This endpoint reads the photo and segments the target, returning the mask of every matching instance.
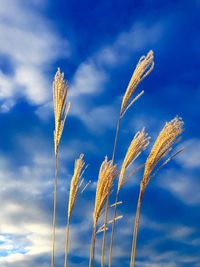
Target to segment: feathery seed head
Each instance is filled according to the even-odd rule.
[[[120,173],[118,184],[118,193],[121,188],[124,182],[125,174],[127,169],[135,160],[140,154],[143,150],[145,150],[149,143],[149,140],[150,138],[147,133],[143,130],[141,131],[136,133],[126,153],[122,166]]]
[[[96,191],[95,205],[94,209],[93,218],[95,227],[97,223],[101,212],[103,208],[106,198],[110,192],[111,188],[112,188],[113,182],[118,173],[116,165],[113,165],[113,161],[108,161],[107,156],[101,165],[99,173]]]
[[[181,118],[179,117],[175,117],[174,119],[169,122],[167,122],[161,131],[156,140],[148,157],[145,164],[145,168],[143,177],[142,181],[142,185],[145,187],[148,184],[150,176],[157,165],[172,149],[174,144],[178,142],[179,141],[178,137],[180,136],[183,131],[183,124],[184,124]]]
[[[64,125],[70,107],[70,103],[67,103],[66,97],[67,98],[68,87],[67,83],[64,79],[64,73],[61,73],[59,67],[55,75],[53,83],[53,92],[54,108],[55,124],[54,137],[55,151],[55,155],[57,152]]]
[[[84,158],[83,160],[84,155],[82,153],[79,158],[76,161],[75,159],[74,172],[73,177],[72,177],[70,186],[70,190],[68,206],[68,220],[71,216],[71,214],[76,200],[77,194],[79,190],[79,187],[80,181],[82,177],[83,169],[85,165]]]
[[[142,56],[139,61],[133,73],[130,81],[126,90],[125,94],[123,98],[120,112],[120,116],[124,116],[123,115],[128,108],[132,105],[132,101],[131,103],[130,100],[136,89],[139,83],[153,70],[154,64],[154,57],[152,49],[146,56]]]

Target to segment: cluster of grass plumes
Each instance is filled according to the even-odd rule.
[[[133,232],[132,249],[130,245],[130,267],[134,267],[135,265],[137,239],[138,235],[141,207],[143,196],[150,181],[158,172],[158,171],[182,150],[170,154],[175,144],[180,141],[180,136],[183,131],[183,122],[181,118],[177,117],[166,123],[157,138],[145,163],[136,168],[131,171],[128,171],[132,166],[140,155],[148,146],[150,141],[150,137],[143,128],[135,134],[124,156],[121,166],[118,166],[114,163],[121,121],[127,111],[133,104],[137,100],[143,95],[144,90],[134,97],[133,96],[139,84],[154,68],[154,56],[153,51],[149,51],[146,56],[142,56],[137,64],[122,100],[120,108],[119,117],[117,123],[111,161],[106,157],[100,166],[96,189],[96,194],[94,202],[92,233],[89,258],[89,267],[94,267],[95,261],[95,252],[96,234],[103,232],[101,260],[101,267],[104,267],[105,263],[106,234],[109,229],[107,225],[111,224],[110,244],[108,254],[108,266],[112,267],[112,260],[115,229],[116,220],[122,219],[123,215],[117,216],[117,206],[123,203],[117,199],[125,182],[131,177],[140,169],[144,167],[144,172],[140,184],[136,213]],[[64,79],[64,75],[59,68],[54,78],[53,87],[55,122],[54,138],[55,152],[55,160],[54,199],[52,246],[52,267],[54,267],[56,217],[56,202],[58,175],[58,156],[59,146],[65,122],[70,106],[67,101],[68,85]],[[83,176],[86,168],[83,154],[80,154],[79,158],[75,160],[74,169],[70,185],[68,204],[68,210],[66,214],[67,219],[64,267],[67,267],[67,262],[69,246],[70,223],[76,200],[80,192],[84,191],[88,184],[83,186],[84,181]],[[114,190],[116,193],[116,199],[114,204],[110,206],[113,210],[113,218],[109,219],[109,196]],[[104,213],[104,221],[102,226],[97,229],[100,217]],[[116,192],[114,180],[118,177],[118,182],[116,186]]]
[[[144,91],[141,91],[137,96],[132,99],[133,96],[138,86],[143,79],[148,76],[153,69],[154,67],[154,55],[152,50],[151,49],[146,56],[143,55],[139,60],[133,73],[126,90],[122,100],[119,116],[117,123],[115,138],[112,156],[112,159],[114,162],[116,149],[121,122],[126,112],[133,104],[135,102],[143,95]],[[109,267],[111,266],[112,262],[112,253],[113,239],[115,223],[116,207],[115,207],[113,223],[112,227],[112,231],[110,243],[109,262]],[[107,197],[106,207],[105,218],[104,222],[106,227],[108,217],[108,211],[109,197]],[[106,233],[106,228],[105,226],[103,241],[102,258],[104,258],[105,245]],[[116,199],[117,201],[119,191],[119,189],[116,194]],[[104,267],[104,263],[102,263],[101,266]]]

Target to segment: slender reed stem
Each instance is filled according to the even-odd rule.
[[[109,193],[106,200],[106,203],[105,215],[104,222],[104,230],[103,234],[102,249],[101,266],[102,267],[104,267],[105,252],[106,240],[106,229],[108,217],[109,198]],[[121,116],[119,116],[116,129],[114,145],[113,149],[112,158],[113,163],[114,161],[115,155],[117,142],[118,138],[120,125],[121,121]]]
[[[94,226],[93,229],[91,241],[90,256],[89,267],[94,267],[94,260],[95,248],[96,234],[96,226]]]
[[[107,209],[109,202],[109,198],[107,195],[106,204],[106,208],[104,222],[104,231],[102,245],[102,250],[101,263],[101,267],[104,267],[105,253],[106,237],[106,227],[108,216],[108,207]]]
[[[131,258],[130,263],[130,267],[134,267],[135,266],[136,252],[136,248],[138,233],[140,217],[141,207],[142,199],[143,195],[143,191],[140,189],[139,197],[138,198],[137,209],[135,218],[134,227],[133,236],[132,245]]]
[[[114,209],[113,219],[112,226],[111,238],[110,242],[109,257],[109,261],[108,266],[110,267],[112,263],[112,252],[114,237],[115,224],[115,220],[117,212],[117,205],[118,204],[116,204]],[[118,199],[119,191],[117,191],[116,195],[116,199],[115,204],[116,202],[117,203]]]
[[[115,155],[117,142],[119,133],[119,130],[121,122],[121,117],[120,115],[118,119],[116,131],[114,144],[112,158],[113,163],[114,161]]]
[[[69,217],[67,222],[66,233],[66,239],[65,252],[64,267],[67,267],[67,263],[68,253],[68,248],[69,238],[70,224],[70,217]]]
[[[55,156],[55,170],[54,187],[54,204],[53,219],[52,240],[52,255],[51,266],[54,267],[55,257],[55,240],[56,224],[56,214],[57,198],[57,191],[58,175],[58,149]]]

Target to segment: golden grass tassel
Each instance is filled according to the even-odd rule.
[[[117,124],[113,151],[112,160],[114,161],[116,149],[121,120],[126,112],[133,104],[136,101],[143,95],[144,91],[141,91],[131,102],[131,97],[132,97],[139,83],[153,70],[154,66],[154,55],[152,50],[146,55],[148,56],[142,56],[139,61],[134,71],[123,98],[122,101],[119,118]],[[103,252],[105,250],[105,246],[106,232],[106,227],[108,214],[109,196],[106,202],[105,227],[103,240],[104,246]],[[109,267],[111,267],[112,257],[112,248],[113,242],[112,240],[113,238],[111,234],[110,248],[109,259]],[[115,220],[114,220],[112,225],[112,229],[115,224]],[[113,228],[112,231],[113,233]]]
[[[67,103],[67,99],[68,87],[67,83],[64,79],[64,73],[61,73],[59,67],[54,78],[53,87],[53,94],[54,108],[55,124],[54,137],[55,151],[55,155],[58,148],[62,134],[66,118],[68,114],[70,107],[70,103]]]
[[[54,78],[53,85],[53,97],[54,107],[55,125],[54,136],[55,158],[55,168],[54,189],[54,203],[53,216],[52,237],[52,253],[51,266],[54,267],[55,263],[55,246],[56,224],[56,216],[57,198],[57,194],[58,172],[58,149],[63,130],[66,118],[69,111],[70,105],[69,103],[67,106],[67,101],[66,101],[68,89],[68,86],[64,79],[64,73],[60,74],[60,69],[58,69]]]
[[[113,161],[108,161],[107,156],[101,165],[98,178],[96,193],[95,201],[95,205],[93,215],[93,229],[91,245],[89,267],[93,267],[94,265],[94,254],[95,246],[96,232],[96,228],[100,214],[101,214],[103,207],[113,185],[113,182],[118,173],[116,165],[113,165]]]
[[[150,181],[161,168],[164,165],[175,156],[182,150],[180,150],[166,160],[159,167],[158,165],[162,159],[166,157],[171,150],[172,150],[174,145],[180,140],[179,137],[183,131],[183,122],[181,118],[175,117],[174,119],[167,123],[165,125],[158,136],[146,161],[145,166],[143,177],[140,186],[140,192],[139,194],[137,208],[135,220],[131,254],[130,267],[135,267],[136,252],[136,248],[138,233],[140,217],[140,213],[143,195]]]
[[[83,161],[84,156],[82,153],[77,160],[75,162],[74,169],[74,173],[71,180],[69,197],[68,206],[68,215],[66,231],[66,241],[65,250],[64,267],[67,267],[67,263],[69,243],[70,224],[70,221],[73,209],[80,189],[82,184],[82,176],[85,170],[84,168],[85,164],[84,159]]]
[[[153,52],[151,49],[146,56],[142,56],[139,61],[134,71],[123,98],[120,111],[120,116],[122,117],[125,113],[140,95],[136,96],[136,99],[133,99],[131,102],[131,98],[135,91],[139,83],[153,70],[154,66],[154,57]]]
[[[118,187],[116,195],[116,202],[114,203],[117,203],[120,190],[125,182],[126,178],[125,177],[126,172],[128,168],[137,158],[141,153],[142,151],[146,149],[149,143],[149,140],[150,138],[146,132],[145,134],[144,128],[141,132],[137,132],[129,146],[124,159],[120,173],[118,183]],[[109,262],[109,266],[111,266],[112,262],[112,250],[114,238],[115,222],[115,220],[117,212],[117,205],[115,205],[113,219],[111,236],[110,245]]]

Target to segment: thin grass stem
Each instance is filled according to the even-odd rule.
[[[56,226],[56,215],[57,199],[57,191],[58,175],[58,151],[57,149],[55,156],[55,170],[54,187],[54,203],[53,218],[52,239],[52,255],[51,266],[54,267],[55,261],[55,242]]]
[[[91,241],[90,256],[89,267],[94,267],[94,261],[95,249],[96,233],[96,226],[94,226],[93,229]]]
[[[103,236],[102,247],[102,254],[101,263],[101,267],[104,267],[105,254],[106,238],[106,229],[108,217],[109,200],[109,193],[106,200],[106,207],[105,211],[104,226]],[[121,121],[121,116],[119,116],[116,129],[114,145],[113,149],[112,158],[113,163],[114,161],[115,155],[117,143],[119,132]]]
[[[107,196],[106,203],[106,207],[104,221],[104,231],[103,235],[102,248],[101,264],[101,267],[104,267],[105,256],[105,252],[106,238],[106,228],[108,217],[108,210],[109,200],[109,196]]]
[[[134,227],[133,235],[132,246],[131,254],[130,267],[134,267],[135,266],[136,252],[136,247],[138,235],[139,224],[140,218],[141,206],[143,194],[143,191],[140,189],[139,197],[138,198],[137,209],[135,218]]]
[[[115,155],[117,142],[118,138],[119,132],[121,121],[121,116],[119,116],[117,124],[115,138],[113,150],[112,157],[112,161],[114,162]]]
[[[116,204],[114,209],[113,220],[112,227],[111,238],[110,242],[109,255],[109,259],[108,266],[110,267],[112,263],[112,252],[114,237],[115,225],[115,221],[117,210],[117,204]],[[118,198],[119,192],[118,190],[116,194],[116,199],[115,203],[119,202],[118,201]]]
[[[70,217],[69,217],[67,222],[66,233],[66,237],[65,252],[64,267],[67,267],[68,251],[69,245],[69,239],[70,225]]]

